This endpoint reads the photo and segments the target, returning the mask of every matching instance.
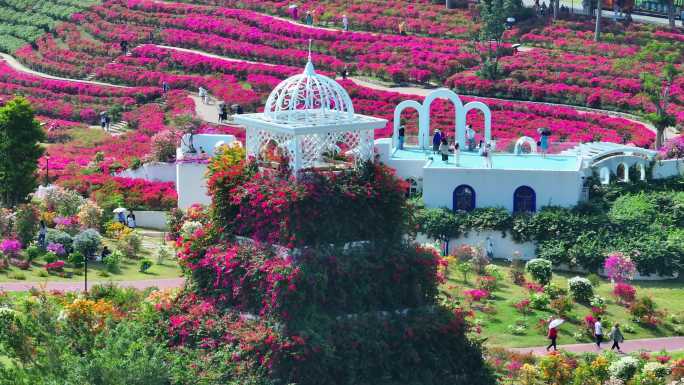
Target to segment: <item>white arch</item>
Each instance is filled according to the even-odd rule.
[[[606,185],[610,183],[610,172],[608,168],[606,167],[602,167],[599,171],[601,184]]]
[[[401,114],[405,109],[409,108],[413,108],[418,112],[419,116],[419,122],[423,106],[421,103],[413,100],[405,100],[400,103],[395,107],[393,121],[392,149],[397,148],[398,142],[398,132],[401,124]]]
[[[515,144],[514,149],[514,153],[517,155],[521,153],[522,151],[521,149],[523,144],[527,143],[530,147],[531,151],[531,153],[537,153],[538,150],[536,141],[532,138],[527,136],[523,136],[518,139]]]
[[[482,112],[484,116],[484,131],[485,143],[491,143],[491,112],[488,106],[481,102],[477,101],[473,101],[466,104],[463,110],[462,114],[457,121],[457,133],[460,146],[464,149],[465,143],[465,128],[466,124],[467,114],[470,110],[478,110]]]
[[[616,167],[615,175],[619,178],[619,175],[618,170],[620,166],[622,166],[624,170],[624,174],[622,178],[623,179],[618,179],[619,181],[628,182],[629,182],[629,167],[627,163],[625,162],[620,162]]]
[[[444,88],[440,88],[428,94],[424,100],[422,107],[422,112],[419,117],[419,141],[421,148],[425,148],[430,147],[430,108],[432,103],[437,99],[446,99],[451,101],[454,105],[455,112],[454,121],[454,128],[456,136],[459,138],[459,144],[462,149],[465,144],[465,132],[459,133],[461,124],[459,119],[461,116],[465,117],[465,114],[463,114],[464,106],[459,96],[454,92],[449,89]],[[463,128],[465,128],[465,124],[463,124]],[[461,136],[463,136],[463,140],[461,140]]]

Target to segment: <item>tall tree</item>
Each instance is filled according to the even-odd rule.
[[[602,16],[602,0],[597,0],[596,17],[595,36],[594,40],[598,42],[600,40]]]
[[[45,135],[35,117],[34,112],[27,100],[22,97],[17,97],[0,108],[0,205],[7,207],[11,207],[19,203],[26,201],[27,197],[37,187],[36,173],[38,160],[45,153],[39,142],[45,140]]]
[[[671,88],[676,77],[680,72],[674,65],[674,57],[670,56],[667,63],[660,74],[656,75],[651,73],[641,73],[641,78],[642,88],[644,92],[655,107],[655,112],[646,114],[646,118],[653,123],[657,130],[656,141],[656,148],[659,149],[663,146],[665,129],[676,124],[675,116],[667,111],[670,99]]]
[[[479,6],[480,18],[482,25],[479,35],[479,39],[484,47],[478,47],[482,62],[481,64],[480,75],[485,78],[492,80],[497,79],[499,74],[498,59],[505,53],[505,48],[502,46],[503,36],[506,29],[506,22],[508,17],[519,17],[523,6],[521,0],[481,0]]]

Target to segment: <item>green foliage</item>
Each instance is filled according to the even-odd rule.
[[[70,235],[65,232],[58,230],[49,228],[47,232],[46,239],[46,243],[57,243],[63,245],[67,251],[71,249],[73,243],[73,239]]]
[[[16,209],[15,228],[18,239],[21,241],[22,245],[28,245],[35,237],[38,230],[40,218],[38,209],[33,204],[22,204]]]
[[[651,223],[657,215],[657,205],[642,192],[634,195],[628,194],[619,197],[613,204],[608,214],[610,219],[617,224],[626,225],[635,224],[640,225],[644,223]]]
[[[120,235],[116,243],[118,248],[126,257],[131,258],[136,258],[139,254],[141,250],[142,246],[142,237],[135,231],[127,232]]]
[[[597,287],[599,286],[601,282],[601,278],[596,274],[594,273],[590,273],[592,274],[588,274],[586,277],[590,282],[593,287]]]
[[[431,238],[445,241],[459,236],[462,223],[462,215],[457,215],[449,210],[440,208],[440,209],[433,208],[420,210],[416,213],[415,218],[416,223],[424,234]]]
[[[120,265],[124,258],[124,254],[117,249],[113,251],[103,259],[103,263],[104,263],[108,271],[116,273],[120,269]]]
[[[138,266],[139,272],[144,273],[145,273],[153,266],[153,262],[151,260],[147,259],[144,259],[140,261]]]
[[[468,261],[461,261],[457,263],[456,267],[457,271],[461,274],[463,282],[468,284],[468,277],[474,270],[472,263]]]
[[[25,252],[26,260],[30,261],[30,262],[35,260],[42,256],[44,254],[44,250],[39,247],[38,245],[33,244],[28,247],[27,247]]]
[[[74,237],[73,245],[73,249],[77,252],[81,253],[84,256],[92,256],[98,252],[102,245],[102,238],[96,230],[92,229],[88,229],[83,231]]]
[[[42,155],[44,151],[38,143],[45,140],[45,135],[35,117],[34,113],[28,101],[20,96],[0,107],[0,205],[7,207],[12,207],[27,200],[29,194],[34,191],[37,186],[36,173],[38,160]]]
[[[537,258],[531,260],[527,262],[525,268],[527,272],[531,275],[533,279],[542,285],[546,285],[550,282],[552,275],[552,265],[551,261],[544,259]]]
[[[571,294],[574,300],[580,303],[588,304],[593,296],[593,288],[590,281],[588,279],[581,277],[577,276],[568,280],[568,287]]]
[[[77,251],[70,254],[69,254],[67,259],[69,263],[73,265],[74,267],[79,268],[83,267],[85,260],[85,259],[84,255],[80,252]]]

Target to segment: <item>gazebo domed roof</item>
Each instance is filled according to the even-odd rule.
[[[334,80],[326,76],[317,74],[309,56],[304,72],[293,76],[283,81],[271,92],[264,109],[264,118],[274,123],[287,124],[326,125],[350,121],[355,118],[354,108],[350,97],[344,88]]]

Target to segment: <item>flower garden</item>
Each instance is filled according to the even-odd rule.
[[[292,22],[290,2],[250,0],[171,2],[149,0],[51,1],[8,0],[0,3],[0,48],[31,69],[65,79],[41,77],[0,60],[0,107],[20,95],[31,105],[46,135],[35,176],[52,184],[24,204],[0,210],[0,282],[81,282],[86,257],[95,280],[129,281],[185,277],[186,286],[172,291],[122,289],[99,284],[86,295],[35,290],[21,294],[0,293],[0,384],[213,384],[535,384],[658,385],[684,383],[684,357],[675,352],[530,355],[507,349],[545,345],[549,319],[562,317],[559,344],[592,342],[592,325],[600,315],[606,330],[618,322],[627,339],[684,336],[684,308],[681,279],[675,275],[684,264],[683,180],[603,186],[590,177],[588,202],[575,208],[545,208],[535,215],[513,215],[500,209],[478,209],[468,214],[426,209],[404,197],[407,186],[382,164],[368,163],[355,172],[311,172],[299,180],[282,169],[266,169],[246,158],[241,147],[226,147],[207,163],[212,206],[178,210],[175,184],[119,176],[151,162],[174,162],[180,137],[190,125],[196,133],[229,133],[244,141],[240,127],[202,122],[193,95],[202,86],[216,99],[242,106],[247,113],[259,111],[270,91],[284,79],[302,71],[311,49],[316,71],[334,77],[343,72],[351,78],[339,81],[352,98],[356,112],[389,120],[388,126],[375,132],[376,138],[390,137],[394,109],[400,102],[421,97],[361,86],[356,80],[417,87],[447,86],[464,95],[463,102],[484,100],[492,110],[492,134],[499,150],[510,151],[519,136],[537,137],[539,127],[549,127],[558,143],[604,141],[652,148],[656,134],[639,120],[656,109],[643,88],[641,72],[658,73],[668,56],[681,68],[683,34],[651,25],[605,26],[603,42],[595,43],[588,20],[521,23],[505,33],[500,80],[481,77],[483,44],[471,40],[482,26],[476,6],[463,2],[460,9],[445,11],[443,2],[399,0],[391,9],[381,1],[300,1],[298,22]],[[538,258],[525,263],[511,249],[511,262],[491,261],[479,245],[458,245],[453,254],[442,258],[438,249],[404,240],[418,232],[443,241],[476,231],[500,231],[517,242],[534,241]],[[154,239],[113,220],[115,208],[169,212],[170,239]],[[432,127],[452,133],[454,108],[444,100],[432,103]],[[675,78],[667,111],[684,124],[683,77]],[[101,111],[128,126],[115,136],[99,129]],[[663,146],[661,158],[684,158],[684,145],[680,136]],[[401,115],[409,140],[418,133],[417,112],[408,110]],[[484,118],[472,111],[468,119],[478,133],[483,132]],[[669,276],[673,279],[653,282],[633,280],[637,274]],[[45,245],[38,245],[39,221],[47,223]],[[314,27],[302,24],[305,12],[313,12]],[[349,16],[351,31],[341,33],[343,14]],[[533,48],[515,53],[509,42]],[[120,41],[129,43],[128,55],[121,54]],[[625,118],[608,110],[638,115]],[[105,245],[111,252],[99,258]]]

